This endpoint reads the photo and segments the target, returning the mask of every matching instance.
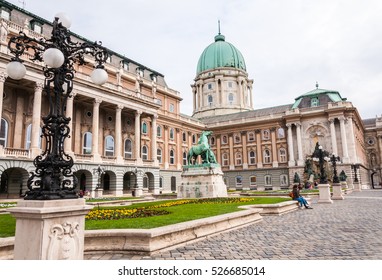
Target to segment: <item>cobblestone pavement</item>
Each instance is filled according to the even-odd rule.
[[[314,209],[302,209],[280,216],[265,216],[261,222],[234,230],[222,233],[166,250],[157,252],[150,256],[141,256],[121,254],[108,254],[86,255],[86,259],[95,260],[99,259],[106,260],[110,259],[157,260],[231,260],[235,259],[250,260],[337,260],[382,260],[382,189],[364,190],[346,195],[344,200],[334,200],[333,204],[317,203],[317,198],[313,198],[311,204]]]

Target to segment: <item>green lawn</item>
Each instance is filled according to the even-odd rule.
[[[147,229],[198,219],[239,211],[238,206],[242,205],[261,204],[272,204],[290,200],[290,198],[270,197],[254,197],[252,198],[238,198],[225,201],[210,203],[200,203],[184,204],[178,205],[179,200],[171,200],[140,203],[128,206],[104,207],[94,207],[93,210],[104,209],[128,209],[141,208],[157,210],[165,210],[171,213],[166,215],[123,219],[115,220],[85,220],[85,230],[108,229],[122,229],[126,228]],[[2,214],[0,217],[0,237],[5,237],[14,236],[15,232],[15,219],[9,214]]]

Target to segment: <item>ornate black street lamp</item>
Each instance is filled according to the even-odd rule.
[[[333,183],[340,183],[340,182],[337,172],[336,163],[340,161],[340,157],[333,154],[330,158],[331,164],[332,162],[333,170]]]
[[[73,165],[73,159],[64,150],[64,142],[70,133],[69,124],[71,119],[65,116],[64,111],[66,101],[71,95],[75,70],[74,64],[85,65],[85,55],[89,55],[94,57],[96,65],[91,77],[94,83],[100,85],[106,82],[108,76],[103,65],[109,56],[105,48],[101,46],[101,42],[90,43],[86,42],[72,42],[70,35],[70,22],[64,14],[57,14],[53,23],[51,39],[39,38],[31,38],[22,32],[17,36],[10,38],[8,48],[15,56],[7,66],[7,72],[9,77],[16,80],[22,79],[26,73],[26,69],[21,58],[24,53],[32,56],[31,60],[45,62],[46,66],[42,69],[45,77],[44,88],[49,105],[49,114],[43,118],[42,136],[46,140],[45,148],[42,153],[34,159],[35,172],[31,172],[31,176],[28,180],[28,190],[24,199],[31,200],[45,200],[78,198],[76,190],[77,180],[71,169]]]
[[[324,165],[325,161],[329,161],[329,154],[327,151],[323,150],[322,145],[321,147],[317,141],[315,148],[314,153],[313,151],[312,157],[313,161],[315,161],[319,163],[320,175],[320,184],[327,184],[328,180],[327,178],[327,174]]]
[[[357,171],[359,168],[359,164],[353,164],[355,165],[351,165],[351,167],[354,171],[354,183],[359,183],[358,177],[357,175]]]
[[[93,169],[93,174],[96,175],[97,175],[97,185],[96,189],[100,189],[101,182],[101,178],[104,173],[105,173],[105,169],[103,168],[99,165],[98,166],[98,167]]]

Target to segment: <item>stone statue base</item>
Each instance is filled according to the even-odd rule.
[[[224,197],[228,197],[227,191],[227,187],[224,182],[223,177],[223,173],[219,164],[203,164],[201,165],[187,165],[183,167],[183,171],[181,176],[182,180],[182,184],[178,187],[177,198],[203,198]]]

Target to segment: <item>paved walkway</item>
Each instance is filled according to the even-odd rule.
[[[263,221],[249,226],[216,235],[197,241],[167,250],[163,250],[150,256],[142,256],[119,254],[109,254],[85,255],[85,259],[100,259],[104,260],[113,259],[156,260],[172,260],[176,259],[183,260],[215,260],[234,259],[251,260],[255,259],[264,260],[356,260],[382,260],[382,190],[364,190],[346,195],[344,200],[336,200],[331,204],[317,203],[317,198],[312,199],[313,210],[302,209],[278,217],[274,216],[264,217]]]

